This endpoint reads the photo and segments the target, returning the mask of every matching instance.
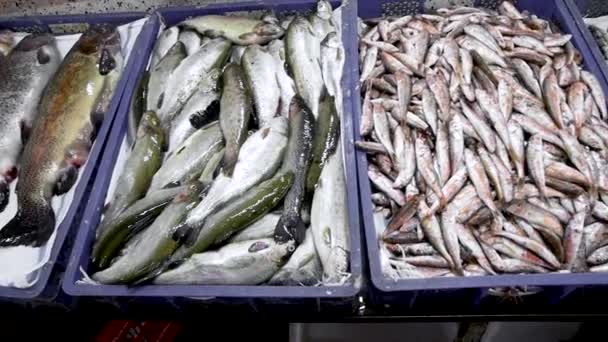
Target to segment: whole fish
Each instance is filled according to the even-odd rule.
[[[277,77],[277,65],[272,55],[265,51],[259,45],[250,45],[245,50],[242,57],[241,62],[246,82],[252,96],[259,128],[267,127],[273,118],[279,113],[280,89]]]
[[[148,90],[147,89],[149,77],[149,74],[146,70],[141,76],[132,95],[129,107],[127,134],[127,143],[132,146],[135,141],[140,120],[146,108],[147,94]]]
[[[342,97],[341,85],[342,75],[345,62],[345,52],[340,38],[336,32],[330,32],[321,43],[321,59],[322,73],[325,86],[329,95],[335,97],[336,106],[339,117],[342,113],[343,95]]]
[[[290,240],[294,240],[299,244],[304,240],[305,230],[306,228],[300,216],[306,188],[306,179],[309,166],[313,141],[313,136],[315,121],[314,117],[302,99],[297,94],[292,100],[289,121],[289,139],[280,173],[289,171],[294,174],[294,179],[292,185],[287,194],[284,202],[282,216],[276,226],[274,237],[277,242],[284,243]]]
[[[328,160],[322,171],[317,188],[312,199],[311,216],[311,227],[314,244],[319,255],[323,269],[323,284],[338,284],[344,281],[349,269],[350,245],[348,229],[346,187],[340,142],[336,151]]]
[[[49,34],[35,34],[27,36],[16,45],[7,57],[0,57],[0,107],[1,111],[0,120],[0,213],[4,210],[9,200],[9,185],[17,175],[17,165],[23,144],[27,141],[29,133],[37,115],[37,105],[49,80],[53,77],[61,61],[61,57],[54,37]]]
[[[287,31],[285,41],[286,49],[287,63],[293,76],[298,94],[303,98],[305,103],[311,110],[316,119],[317,118],[319,105],[324,87],[320,59],[320,49],[318,40],[315,35],[314,31],[309,22],[304,17],[296,17],[291,23]]]
[[[161,95],[164,93],[168,78],[181,62],[183,60],[187,57],[185,46],[182,42],[176,42],[163,56],[157,63],[151,64],[147,86],[146,109],[156,111],[160,106]]]
[[[284,34],[283,28],[278,24],[271,22],[239,16],[205,15],[185,20],[178,24],[179,27],[194,29],[203,35],[214,37],[222,37],[229,40],[235,44],[240,45],[263,44],[279,38]]]
[[[283,155],[287,144],[288,122],[285,117],[275,117],[270,126],[256,132],[247,139],[241,148],[241,152],[232,177],[228,177],[221,173],[213,181],[206,196],[200,204],[189,213],[186,224],[196,227],[200,227],[208,216],[230,201],[242,195],[257,184],[271,177],[275,172],[283,160]]]
[[[545,167],[543,157],[544,154],[543,149],[543,144],[541,136],[535,135],[529,140],[526,152],[526,160],[530,174],[535,183],[538,188],[543,199],[547,198],[547,190],[545,182]]]
[[[243,69],[238,64],[228,64],[224,70],[222,78],[223,86],[223,90],[220,102],[220,108],[219,121],[221,130],[225,141],[226,147],[222,164],[222,171],[228,177],[232,176],[236,164],[239,158],[239,153],[241,146],[245,140],[252,109],[252,100],[249,91],[245,85]]]
[[[398,175],[393,184],[393,188],[401,188],[410,183],[414,176],[416,171],[416,154],[414,142],[411,131],[408,126],[401,125],[394,134],[396,139],[401,139],[402,143],[402,151],[396,151],[396,160],[399,171]]]
[[[183,236],[185,243],[172,256],[171,261],[180,261],[186,259],[194,254],[206,251],[212,245],[224,241],[233,234],[243,229],[273,209],[283,198],[292,184],[294,176],[291,171],[282,174],[278,174],[252,188],[243,195],[237,198],[207,218],[202,225],[191,220],[192,211],[186,221],[176,231],[176,235]],[[291,241],[283,244],[294,246]]]
[[[150,277],[169,257],[178,246],[178,241],[173,240],[173,227],[183,220],[188,210],[192,208],[200,199],[202,188],[201,183],[196,183],[179,193],[154,221],[154,222],[139,235],[134,238],[135,242],[129,244],[124,252],[107,268],[92,275],[92,279],[103,284],[120,284],[131,283],[143,277]]]
[[[266,281],[279,270],[294,247],[294,243],[279,244],[271,239],[259,239],[228,244],[216,251],[210,251],[194,255],[175,268],[161,274],[153,280],[153,284],[178,285],[192,285],[196,284],[211,285],[256,285]]]
[[[161,166],[163,156],[164,136],[160,121],[155,112],[149,111],[143,114],[138,130],[137,139],[134,146],[125,163],[123,170],[117,177],[116,191],[113,196],[106,211],[104,213],[104,220],[98,231],[103,232],[106,228],[105,222],[110,222],[133,203],[145,195],[149,188],[153,177],[157,171]]]
[[[154,175],[151,181],[148,192],[150,192],[167,187],[188,183],[198,178],[211,158],[223,148],[223,139],[218,122],[216,121],[204,127],[197,131],[175,149],[166,159],[163,164]]]
[[[320,105],[318,119],[314,121],[314,130],[312,139],[311,162],[306,177],[306,191],[309,193],[313,192],[315,188],[322,169],[328,158],[335,152],[340,136],[340,120],[336,112],[335,99],[332,97],[326,97]]]
[[[78,170],[86,161],[92,143],[91,139],[101,118],[93,115],[98,100],[106,86],[106,77],[117,65],[116,61],[120,53],[120,36],[116,30],[107,26],[94,26],[82,35],[65,58],[52,80],[47,86],[38,106],[38,116],[23,152],[16,190],[18,199],[18,213],[0,232],[0,245],[5,246],[27,245],[34,246],[41,246],[50,238],[55,226],[55,214],[50,203],[53,196],[63,194],[69,191],[77,180]],[[87,89],[86,92],[75,92],[74,89]]]
[[[108,267],[116,254],[129,236],[133,236],[135,232],[153,221],[172,200],[181,192],[185,190],[187,186],[177,187],[159,190],[151,193],[145,197],[135,202],[114,219],[106,224],[107,228],[102,232],[98,230],[97,238],[93,247],[92,258],[92,262],[100,269]]]
[[[322,276],[322,266],[313,241],[312,230],[308,229],[303,243],[298,246],[285,265],[275,274],[271,278],[268,283],[271,285],[315,285],[321,282]]]
[[[229,41],[219,38],[207,42],[195,53],[182,60],[166,79],[164,89],[158,100],[158,113],[164,127],[168,127],[173,118],[178,114],[187,101],[198,88],[202,80],[207,77],[209,72],[214,69],[220,69],[228,57],[231,45]]]

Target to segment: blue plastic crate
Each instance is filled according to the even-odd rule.
[[[353,281],[343,286],[325,286],[313,287],[291,286],[213,286],[207,285],[171,286],[147,285],[132,287],[120,285],[99,285],[75,284],[81,278],[80,267],[87,271],[90,261],[90,253],[114,167],[127,127],[127,116],[131,94],[139,78],[145,69],[152,51],[161,22],[169,26],[174,25],[188,17],[210,14],[222,14],[230,12],[243,12],[273,10],[277,15],[310,12],[316,10],[316,0],[275,0],[219,5],[210,5],[202,8],[192,7],[167,8],[158,10],[152,17],[154,29],[145,33],[146,42],[142,47],[144,57],[132,71],[137,76],[130,79],[102,159],[91,196],[83,217],[63,285],[64,291],[75,296],[158,297],[203,297],[207,299],[195,300],[179,299],[178,305],[197,307],[218,304],[239,304],[255,311],[266,310],[275,310],[285,304],[293,309],[293,304],[307,303],[316,309],[325,304],[351,309],[361,285],[361,249],[356,169],[354,157],[353,132],[352,118],[349,114],[352,110],[350,73],[345,71],[342,81],[344,97],[344,115],[341,122],[344,126],[342,139],[344,148],[351,244],[351,254],[350,265]],[[342,34],[345,42],[355,37],[355,3],[351,2],[343,8],[342,21]],[[351,59],[354,52],[348,51],[346,65],[351,65],[357,61]],[[334,1],[332,5],[336,7],[341,3]],[[345,49],[350,49],[350,44],[345,44]]]
[[[370,290],[370,298],[376,307],[388,309],[388,307],[417,309],[432,306],[440,312],[474,312],[489,303],[494,304],[501,299],[489,295],[487,290],[494,287],[539,286],[544,290],[535,296],[540,302],[548,304],[557,304],[573,290],[583,285],[599,285],[608,283],[608,273],[604,274],[599,273],[506,275],[467,277],[444,277],[420,279],[403,279],[395,281],[384,276],[380,265],[378,240],[373,221],[373,205],[371,201],[371,186],[367,174],[368,162],[365,152],[356,151],[362,216],[371,282],[373,286]],[[602,84],[604,91],[608,94],[608,83],[603,71],[604,63],[593,50],[592,38],[582,31],[580,16],[575,17],[568,0],[552,0],[548,1],[528,0],[516,0],[515,5],[521,10],[526,10],[540,17],[556,23],[563,32],[572,34],[572,42],[581,53],[584,59],[584,68],[594,74]],[[392,15],[400,16],[428,12],[438,9],[432,5],[436,1],[426,1],[409,0],[403,1],[382,0],[378,1],[359,1],[358,8],[359,17],[366,19]],[[361,139],[358,128],[361,111],[360,85],[357,85],[352,97],[356,141]],[[493,0],[474,1],[477,7],[495,8],[503,1]],[[351,65],[354,80],[358,74],[358,65]]]
[[[54,277],[50,278],[55,266],[64,267],[67,262],[66,258],[59,258],[73,223],[78,221],[82,209],[81,205],[87,201],[89,193],[88,186],[96,170],[100,156],[113,121],[130,74],[129,70],[133,67],[134,62],[137,58],[139,41],[137,41],[130,58],[125,63],[125,68],[116,88],[115,93],[102,124],[96,137],[95,143],[89,155],[86,167],[81,171],[82,175],[80,180],[76,187],[72,203],[65,218],[57,228],[57,234],[51,252],[49,261],[41,268],[38,281],[31,288],[21,289],[6,287],[0,287],[0,298],[12,300],[40,298],[42,300],[51,300],[55,298],[60,290],[59,281],[62,271],[57,269]],[[24,32],[51,32],[57,34],[82,32],[89,24],[103,24],[120,25],[140,19],[144,17],[144,13],[114,13],[113,14],[71,15],[12,17],[0,17],[0,29],[6,29]]]

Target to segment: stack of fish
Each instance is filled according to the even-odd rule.
[[[130,131],[134,143],[97,233],[92,255],[94,281],[106,284],[132,284],[150,281],[156,284],[202,284],[253,285],[262,283],[311,285],[340,283],[348,279],[349,249],[345,183],[340,140],[341,77],[344,53],[330,3],[320,1],[316,12],[307,17],[288,17],[281,21],[271,14],[259,19],[237,16],[207,15],[186,20],[161,32],[151,57],[149,77],[144,77],[132,102]]]
[[[509,273],[608,271],[608,168],[608,133],[606,100],[595,76],[581,68],[581,55],[573,46],[570,35],[560,33],[554,25],[529,13],[522,13],[509,2],[503,2],[497,10],[464,7],[439,9],[436,13],[362,22],[360,45],[361,80],[364,93],[360,132],[365,139],[355,144],[368,153],[368,175],[373,187],[373,201],[377,228],[387,225],[380,233],[381,258],[385,274],[398,278]]]
[[[0,230],[0,246],[11,246],[24,245],[37,247],[47,243],[55,228],[55,213],[51,205],[52,197],[64,194],[70,190],[78,178],[78,170],[86,161],[96,133],[106,111],[121,72],[122,60],[119,35],[116,29],[106,26],[95,26],[84,33],[72,48],[63,61],[54,36],[46,33],[27,35],[15,45],[17,35],[9,32],[0,32],[0,211],[5,210],[9,199],[10,183],[17,177],[16,191],[18,200],[17,215]]]

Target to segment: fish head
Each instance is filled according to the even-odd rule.
[[[333,11],[331,4],[327,1],[322,0],[317,3],[317,8],[316,15],[320,18],[324,20],[328,20],[331,19],[332,15],[332,9]]]
[[[338,48],[341,46],[341,42],[337,34],[338,33],[334,31],[329,33],[328,33],[321,43],[323,46],[333,48]]]
[[[54,36],[48,33],[39,33],[37,34],[31,34],[22,39],[19,43],[15,46],[14,51],[21,51],[25,52],[38,50],[40,48],[44,46],[54,44],[55,40]]]
[[[96,25],[88,29],[80,38],[74,47],[84,54],[91,55],[99,52],[104,46],[111,45],[120,44],[120,36],[116,28],[108,25]]]
[[[142,116],[138,130],[137,137],[138,139],[144,136],[149,135],[157,136],[159,141],[155,142],[164,147],[165,140],[161,120],[157,115],[155,111],[147,111]]]
[[[262,22],[255,27],[254,32],[259,35],[261,36],[276,37],[280,36],[284,33],[284,29],[279,25],[275,23],[263,22]]]

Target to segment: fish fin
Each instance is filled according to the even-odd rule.
[[[4,211],[9,202],[10,194],[10,188],[9,183],[4,180],[0,182],[0,213]]]
[[[236,151],[229,151],[227,148],[226,150],[223,157],[222,164],[222,171],[224,175],[228,177],[232,177],[233,172],[238,159],[238,150]]]
[[[17,215],[0,230],[0,247],[17,246],[22,245],[36,247],[41,246],[48,241],[54,230],[55,224],[55,215],[49,202],[45,202],[41,205],[36,205],[31,212],[18,211]]]
[[[20,127],[22,144],[25,145],[25,144],[29,138],[31,131],[31,125],[28,125],[24,120],[20,121]]]
[[[216,120],[218,116],[219,112],[219,100],[213,100],[206,109],[196,112],[190,115],[189,120],[190,124],[196,129],[200,129],[201,128],[212,121]]]
[[[159,95],[159,99],[158,97],[156,108],[160,109],[163,103],[164,99],[164,97],[165,93],[163,92]]]
[[[115,69],[117,65],[116,61],[109,50],[104,48],[101,53],[99,61],[99,70],[100,74],[104,76],[108,74]]]
[[[302,243],[304,240],[306,232],[306,227],[303,222],[299,215],[282,215],[277,223],[274,233],[274,238],[276,242],[281,243],[285,243],[291,240],[295,240],[298,245]]]
[[[78,169],[73,165],[69,165],[62,170],[61,170],[58,178],[53,189],[53,193],[56,195],[61,195],[67,193],[73,186],[76,182],[78,177]]]
[[[38,63],[42,65],[46,64],[50,62],[51,58],[50,54],[45,47],[41,47],[43,48],[38,49],[37,53],[37,57]]]

